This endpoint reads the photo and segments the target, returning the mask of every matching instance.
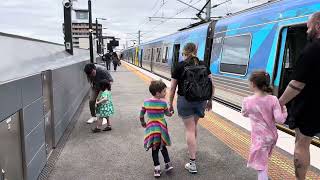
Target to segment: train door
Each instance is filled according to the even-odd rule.
[[[276,66],[275,71],[273,82],[275,89],[275,94],[279,97],[282,95],[289,83],[292,79],[293,68],[295,64],[299,58],[301,52],[307,43],[307,35],[306,33],[307,29],[306,25],[299,25],[297,26],[287,27],[282,30],[281,34],[281,38],[279,46],[278,58]],[[290,128],[291,123],[289,118],[286,123]],[[286,105],[290,113],[290,103]]]
[[[273,85],[277,88],[275,93],[280,97],[291,80],[291,78],[293,71],[293,67],[296,62],[298,59],[302,50],[305,46],[307,43],[307,35],[306,33],[307,29],[306,25],[301,25],[297,26],[289,27],[283,29],[281,33],[281,37],[280,46],[278,54],[278,62],[275,70],[276,74],[274,77]]]
[[[151,53],[150,66],[150,70],[153,71],[153,66],[154,56],[154,52],[155,54],[154,48],[151,48]]]
[[[174,44],[173,50],[173,54],[172,58],[173,56],[172,63],[172,71],[174,67],[178,64],[179,60],[179,56],[180,52],[179,53],[180,49],[180,44]]]
[[[139,66],[142,67],[142,66],[143,52],[144,52],[142,48],[140,52]]]

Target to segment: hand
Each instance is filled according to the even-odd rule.
[[[283,113],[287,113],[287,109],[286,106],[282,106],[282,108],[281,108]]]
[[[168,109],[171,114],[174,114],[174,109],[172,103],[169,107],[169,109]]]
[[[146,124],[143,120],[143,122],[141,122],[141,126],[144,128],[146,128]]]
[[[212,100],[208,100],[206,106],[206,111],[210,111],[212,108]]]

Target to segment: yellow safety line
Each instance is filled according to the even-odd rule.
[[[206,129],[212,134],[218,138],[219,140],[223,142],[230,148],[242,157],[246,159],[248,155],[250,146],[250,134],[240,129],[212,112],[208,112],[205,117],[199,121],[199,124]],[[269,163],[269,174],[272,179],[295,180],[294,171],[294,166],[292,160],[288,159],[284,154],[275,149]],[[124,65],[127,69],[131,71],[144,81],[149,84],[152,78],[144,74],[138,70],[124,63]],[[307,174],[307,179],[314,180],[320,180],[320,175],[315,172],[309,170]]]

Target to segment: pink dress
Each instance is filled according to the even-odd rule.
[[[282,124],[285,122],[287,115],[287,111],[283,112],[278,100],[277,97],[270,95],[262,96],[258,96],[254,95],[244,99],[242,107],[242,115],[250,118],[252,128],[251,133],[251,144],[247,167],[248,166],[256,170],[263,170],[267,169],[268,165],[268,160],[277,141],[278,137],[276,125],[276,122]]]

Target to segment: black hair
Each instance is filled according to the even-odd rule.
[[[162,91],[166,88],[167,88],[166,84],[160,80],[153,80],[150,85],[149,88],[150,93],[154,96],[155,96],[157,92],[161,93],[161,91]]]
[[[107,89],[109,91],[111,91],[111,85],[109,81],[105,80],[102,80],[98,82],[99,89],[102,91],[105,91]]]
[[[264,92],[271,94],[273,93],[273,89],[270,84],[270,75],[266,72],[262,70],[258,70],[260,71],[254,71],[251,75],[249,79],[249,81],[253,83],[258,89]]]
[[[88,63],[90,64],[86,64],[84,69],[84,73],[85,72],[87,76],[91,76],[90,75],[93,69],[94,71],[96,68],[96,66],[92,63]]]

